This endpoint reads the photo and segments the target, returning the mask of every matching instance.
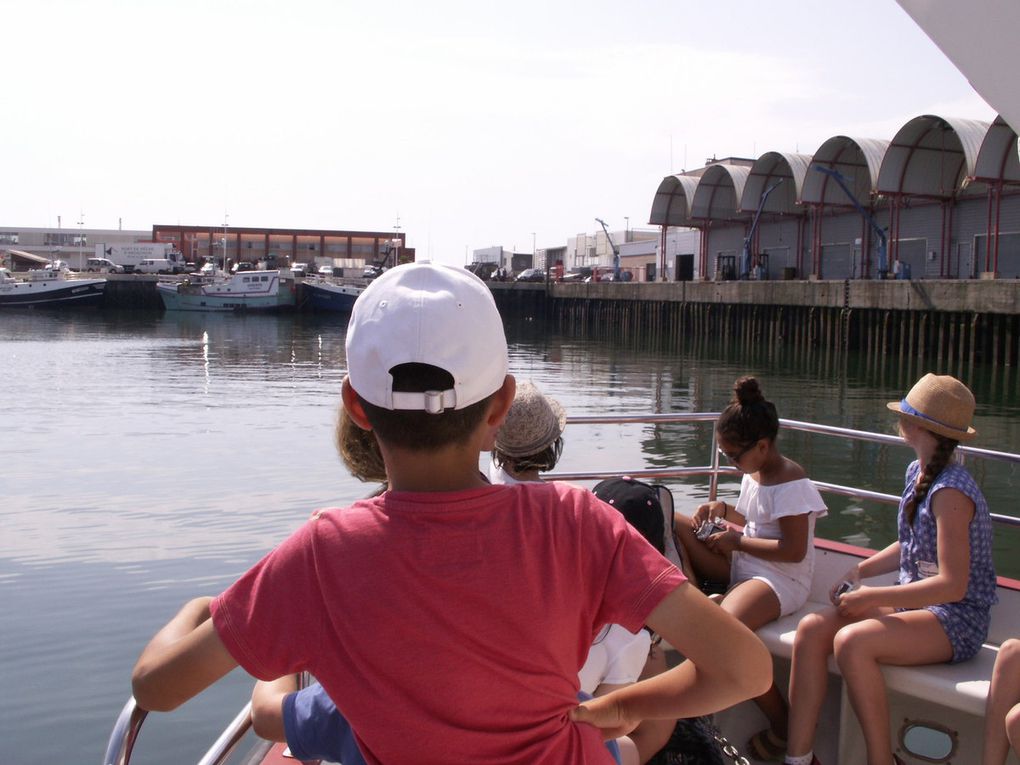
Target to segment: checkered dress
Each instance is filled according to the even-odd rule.
[[[966,595],[961,601],[927,606],[945,630],[953,648],[953,663],[971,658],[980,648],[987,635],[991,607],[997,600],[995,575],[992,556],[992,526],[986,499],[970,474],[961,464],[950,464],[937,476],[923,502],[918,508],[912,525],[907,523],[904,507],[913,496],[921,467],[916,460],[908,466],[906,473],[906,487],[900,502],[898,518],[898,534],[901,547],[899,580],[902,585],[938,574],[937,537],[936,519],[930,508],[932,499],[940,489],[949,487],[959,490],[974,502],[975,512],[969,524],[970,565]]]

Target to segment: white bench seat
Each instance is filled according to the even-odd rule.
[[[991,674],[998,649],[996,645],[986,644],[973,659],[957,664],[941,664],[912,667],[888,666],[882,667],[889,690],[909,696],[926,699],[938,699],[940,703],[966,713],[981,716],[984,712]],[[787,659],[791,658],[797,626],[802,617],[826,608],[828,603],[809,601],[801,610],[762,627],[757,633],[773,655]],[[839,675],[839,670],[834,659],[830,658],[829,672]]]

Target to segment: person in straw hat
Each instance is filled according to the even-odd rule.
[[[915,665],[968,660],[979,650],[987,634],[996,585],[992,559],[992,529],[987,501],[967,470],[951,458],[957,445],[976,436],[972,423],[976,403],[971,392],[959,379],[929,373],[920,379],[903,399],[887,405],[898,418],[898,432],[917,457],[907,468],[905,486],[899,504],[897,541],[851,568],[830,590],[833,608],[804,617],[799,624],[794,645],[790,686],[791,706],[786,764],[807,765],[818,762],[812,752],[817,716],[826,692],[828,656],[834,653],[865,740],[869,765],[891,765],[902,762],[892,751],[887,701],[880,665]],[[897,586],[862,585],[863,580],[900,569]]]
[[[496,434],[489,474],[492,484],[510,484],[540,480],[540,473],[552,470],[561,456],[563,447],[562,433],[566,423],[565,409],[554,399],[546,396],[530,381],[518,385],[515,397],[504,424]]]

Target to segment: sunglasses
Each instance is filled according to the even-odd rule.
[[[739,460],[758,444],[755,442],[735,454],[724,451],[721,447],[717,447],[718,454],[723,457],[724,457],[731,463],[735,465],[739,463]]]

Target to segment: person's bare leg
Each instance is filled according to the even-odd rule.
[[[735,585],[725,596],[721,606],[754,631],[780,617],[781,613],[781,606],[778,598],[770,586],[761,580],[751,579]],[[787,736],[788,717],[786,703],[774,682],[769,690],[761,696],[754,698],[755,702],[766,716],[773,734],[780,739],[785,740]]]
[[[1020,743],[1020,707],[1015,706],[1020,700],[1020,640],[1012,639],[1004,642],[1000,647],[993,670],[988,698],[986,704],[984,746],[982,765],[1004,765],[1010,746],[1017,750]],[[1009,732],[1011,718],[1015,729],[1012,736]]]
[[[834,639],[834,653],[844,679],[852,706],[862,730],[867,750],[869,765],[894,765],[887,695],[880,665],[921,665],[945,662],[952,658],[952,646],[938,619],[929,611],[922,609],[885,615],[848,625],[839,630]]]
[[[789,720],[787,730],[787,753],[791,756],[803,756],[813,749],[814,738],[819,712],[826,695],[828,680],[827,658],[833,651],[833,640],[838,630],[847,623],[833,607],[804,617],[798,625],[792,656],[789,692]]]
[[[1020,704],[1016,704],[1007,714],[1005,720],[1005,724],[1007,736],[1014,753],[1020,756]]]

